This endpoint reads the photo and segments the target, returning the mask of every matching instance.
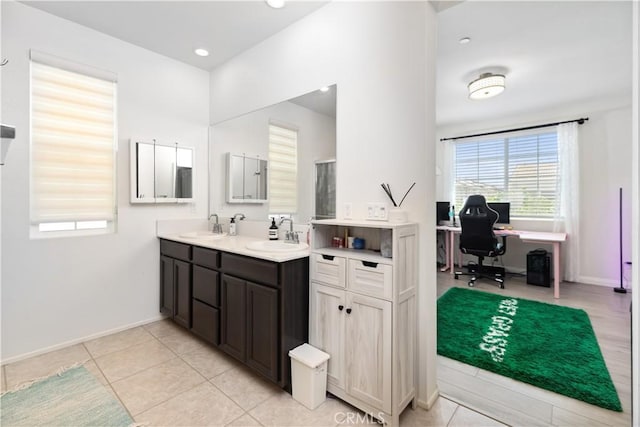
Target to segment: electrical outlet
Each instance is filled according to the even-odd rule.
[[[385,203],[367,203],[367,220],[379,220],[383,221],[387,220],[387,207]]]
[[[344,204],[344,219],[352,219],[352,203],[349,202]]]

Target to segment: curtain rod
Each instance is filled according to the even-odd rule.
[[[589,120],[588,116],[587,118],[582,118],[552,123],[543,124],[511,129],[483,133],[446,138],[441,138],[440,141],[456,140],[461,139],[476,137],[486,136],[504,133],[514,132],[535,129],[554,126],[561,124],[576,122],[581,125],[585,123],[584,122]]]

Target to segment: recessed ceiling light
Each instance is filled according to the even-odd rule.
[[[282,8],[285,4],[285,0],[265,0],[268,5],[273,8],[277,9]]]
[[[327,92],[329,91],[329,87],[327,86],[323,87],[319,89],[321,92]]]
[[[471,40],[471,38],[469,37],[464,37],[459,40],[460,45],[461,44],[466,44],[470,42]]]
[[[209,54],[208,50],[203,48],[196,48],[195,50],[194,48],[194,53],[199,56],[204,57],[208,56]]]

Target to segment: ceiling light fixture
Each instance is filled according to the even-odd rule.
[[[196,48],[195,50],[194,48],[194,53],[199,56],[204,57],[208,56],[209,54],[208,50],[203,48]]]
[[[460,39],[459,40],[459,44],[466,44],[470,42],[471,40],[471,38],[469,37],[464,37]]]
[[[505,88],[505,76],[500,74],[486,73],[482,73],[479,78],[468,84],[469,98],[475,100],[487,99],[497,95],[503,92]]]
[[[285,3],[285,0],[265,0],[268,5],[273,8],[278,9],[284,7]]]

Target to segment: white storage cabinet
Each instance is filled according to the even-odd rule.
[[[333,394],[390,425],[398,425],[399,416],[409,403],[415,403],[416,319],[417,253],[417,225],[412,223],[397,224],[333,220],[312,221],[310,269],[310,308],[309,331],[310,343],[330,355],[327,371],[327,390]],[[330,247],[334,236],[344,237],[346,229],[350,236],[365,238],[366,249],[362,250]],[[391,257],[382,257],[379,251],[381,241],[391,242]]]

